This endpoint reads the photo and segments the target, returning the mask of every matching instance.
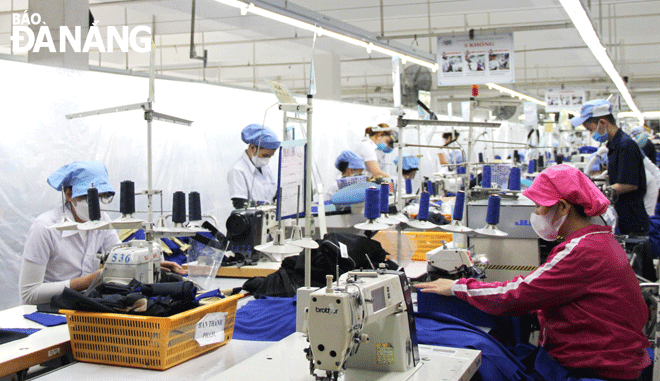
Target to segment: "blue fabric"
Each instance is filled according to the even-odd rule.
[[[594,153],[597,151],[597,147],[589,146],[581,146],[583,147],[579,147],[578,150],[580,154]]]
[[[78,161],[63,166],[51,174],[47,179],[48,184],[56,190],[61,191],[68,186],[72,187],[72,197],[77,197],[86,195],[89,188],[93,186],[97,189],[99,194],[106,193],[116,194],[108,179],[108,173],[105,164],[99,161]]]
[[[32,329],[24,328],[2,328],[0,331],[14,332],[21,333],[25,334],[30,335],[41,330],[41,329],[36,328]]]
[[[656,207],[656,215],[649,217],[649,235],[651,251],[653,258],[660,258],[660,215],[657,215],[658,210]]]
[[[350,185],[336,192],[330,199],[331,203],[336,204],[348,205],[357,203],[361,203],[365,202],[366,198],[365,190],[372,186],[377,187],[377,184],[369,182],[363,182]]]
[[[273,130],[265,126],[257,124],[250,124],[243,129],[241,135],[242,140],[247,144],[251,144],[255,146],[267,149],[276,149],[280,147],[280,142]]]
[[[607,115],[612,114],[612,106],[610,102],[604,99],[596,99],[584,103],[581,109],[579,117],[574,117],[571,121],[572,126],[575,127],[582,125],[586,120],[594,116],[603,116]]]
[[[404,171],[408,171],[412,169],[419,169],[419,158],[415,156],[410,155],[408,156],[404,156],[402,159],[403,164],[402,168]],[[398,158],[397,156],[394,160],[394,165],[398,164]]]
[[[208,298],[215,297],[223,298],[225,297],[219,289],[215,289],[204,293],[198,296],[193,300],[198,303],[199,303],[200,300]]]
[[[339,167],[342,162],[348,162],[348,168],[353,169],[365,169],[364,159],[358,155],[353,152],[348,150],[343,150],[337,158],[335,162],[335,166],[339,171]]]
[[[38,312],[36,312],[29,314],[24,314],[23,317],[47,327],[54,326],[66,323],[66,317],[58,315],[55,315]]]
[[[525,374],[525,367],[516,357],[494,338],[475,326],[446,314],[434,312],[415,313],[415,322],[417,330],[417,339],[420,344],[436,345],[459,348],[476,349],[481,351],[482,361],[478,373],[484,381],[506,381],[533,380]]]
[[[267,341],[277,341],[281,340],[295,332],[296,328],[296,297],[290,298],[286,298],[264,297],[266,298],[252,300],[237,310],[235,318],[233,338],[240,340]]]

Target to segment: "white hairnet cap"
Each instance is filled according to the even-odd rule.
[[[93,186],[98,189],[98,193],[110,193],[114,194],[115,192],[109,181],[107,169],[104,163],[100,161],[78,161],[63,166],[59,169],[51,174],[47,179],[48,184],[56,190],[61,191],[67,187],[72,187],[72,197],[87,195],[87,190]]]

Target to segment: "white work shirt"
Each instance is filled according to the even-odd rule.
[[[369,161],[377,161],[382,171],[384,171],[385,161],[385,156],[386,154],[382,151],[378,150],[378,146],[368,137],[364,137],[360,142],[357,149],[356,149],[355,153],[364,159],[365,163]],[[366,169],[368,172],[368,166]]]
[[[44,278],[45,283],[68,280],[92,273],[99,269],[100,261],[96,254],[103,249],[121,243],[115,230],[92,230],[84,232],[73,230],[59,231],[49,227],[59,221],[63,209],[59,207],[42,214],[36,218],[29,230],[23,254],[23,259],[39,265],[46,266]],[[101,220],[106,221],[111,220],[106,213],[102,213]],[[71,212],[67,207],[67,214],[70,221],[74,220]]]
[[[269,165],[262,167],[260,172],[254,165],[244,150],[240,157],[233,165],[227,176],[229,188],[230,199],[234,198],[249,199],[254,201],[269,202],[273,202],[277,189],[277,178],[273,173]]]

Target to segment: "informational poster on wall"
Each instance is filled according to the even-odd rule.
[[[452,37],[444,37],[438,38],[438,62],[440,69],[438,73],[438,85],[443,86],[449,86],[494,83],[514,83],[513,33],[479,36],[470,39],[468,35]]]
[[[562,89],[550,88],[546,90],[545,101],[547,103],[546,112],[560,112],[561,110],[572,111],[578,113],[586,100],[585,90],[581,89]]]

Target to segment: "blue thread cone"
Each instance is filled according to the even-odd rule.
[[[465,197],[465,193],[464,191],[460,191],[456,193],[456,198],[454,207],[453,216],[452,215],[453,220],[462,220],[463,218],[463,213]]]
[[[412,194],[412,179],[406,179],[405,182],[405,188],[406,194]]]
[[[500,215],[500,211],[501,197],[498,195],[490,195],[489,198],[488,203],[486,220],[487,224],[493,225],[497,225],[499,223]]]
[[[369,188],[365,190],[365,205],[364,214],[365,218],[370,219],[375,219],[380,217],[379,203],[380,195],[380,189],[373,187],[375,188]]]
[[[491,183],[492,177],[492,169],[489,165],[484,165],[482,171],[482,188],[490,188],[492,187]]]
[[[509,190],[521,190],[521,172],[520,168],[516,167],[512,167],[510,171],[509,180]]]
[[[380,205],[380,209],[379,209],[381,214],[385,214],[388,213],[389,209],[389,184],[381,184],[380,187],[380,196],[379,201]]]
[[[428,192],[423,192],[420,196],[419,206],[419,210],[417,215],[417,219],[420,220],[424,220],[424,221],[428,220],[430,195]]]

